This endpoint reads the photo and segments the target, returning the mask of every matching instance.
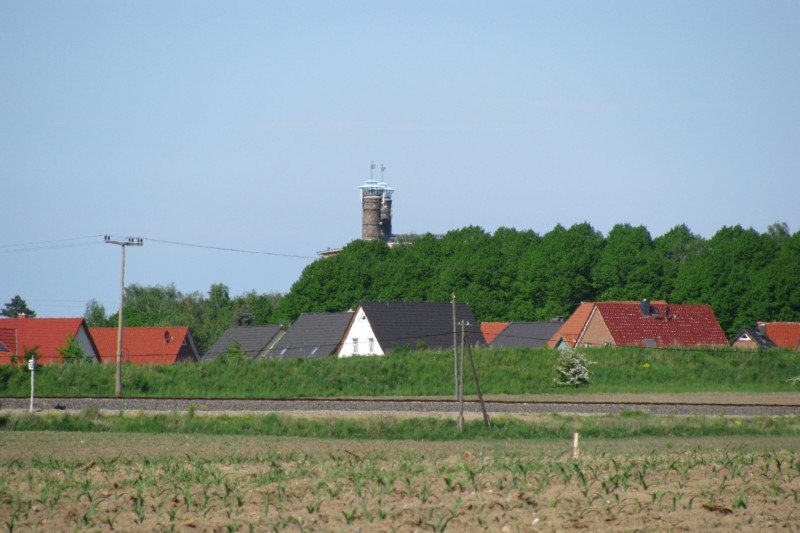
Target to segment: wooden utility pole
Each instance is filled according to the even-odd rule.
[[[459,413],[458,424],[460,432],[464,433],[464,404],[463,389],[464,367],[465,331],[465,327],[466,321],[460,321],[461,329],[461,354],[458,371],[458,391]]]
[[[490,421],[485,405],[480,387],[479,381],[474,360],[472,353],[471,346],[467,347],[471,364],[472,371],[476,388],[477,393],[481,407],[482,412],[485,426],[487,429],[491,429],[491,425]]]
[[[118,314],[117,348],[116,359],[115,386],[115,397],[122,397],[121,367],[122,357],[123,321],[124,301],[125,253],[126,246],[143,246],[143,238],[136,238],[128,237],[126,241],[121,241],[113,240],[110,236],[106,235],[104,239],[106,243],[118,245],[121,247],[121,266],[120,289],[120,302]]]
[[[455,393],[456,401],[458,401],[458,362],[457,339],[456,306],[456,296],[454,292],[452,295],[452,322],[453,326],[452,330],[453,334],[453,344],[454,366]]]

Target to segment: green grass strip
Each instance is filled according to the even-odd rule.
[[[79,414],[0,414],[0,431],[58,431],[245,435],[285,436],[342,439],[367,439],[443,441],[465,439],[568,439],[577,431],[584,437],[610,439],[640,437],[774,436],[800,436],[800,416],[782,417],[658,416],[634,411],[616,415],[586,416],[552,414],[529,420],[507,417],[494,418],[492,430],[486,430],[481,420],[467,421],[464,434],[459,433],[455,420],[431,417],[399,418],[383,416],[355,419],[325,418],[311,419],[277,414],[196,416],[192,413],[178,413],[123,415],[104,415],[91,408]]]
[[[545,349],[483,349],[475,351],[475,360],[483,392],[487,394],[524,394],[590,392],[596,393],[773,392],[800,391],[800,383],[789,379],[800,375],[800,356],[793,350],[772,350],[750,351],[727,348],[697,350],[624,348],[594,348],[583,351],[594,364],[590,367],[592,384],[579,390],[555,387],[557,351]],[[374,396],[450,396],[454,393],[452,352],[420,352],[397,352],[384,356],[282,360],[224,360],[188,364],[157,366],[124,365],[122,379],[125,396],[204,398],[272,398]],[[80,364],[43,366],[37,373],[37,392],[39,396],[92,396],[109,397],[114,395],[114,365]],[[26,397],[30,390],[30,377],[26,366],[0,366],[0,396]],[[465,393],[474,394],[473,380],[467,375]]]

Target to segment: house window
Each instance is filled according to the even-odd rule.
[[[354,338],[352,339],[353,349],[353,353],[358,353],[359,351],[359,340],[358,338]]]
[[[374,338],[369,338],[368,343],[369,348],[369,352],[374,352]]]

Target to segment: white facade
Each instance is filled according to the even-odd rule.
[[[356,316],[351,323],[343,339],[341,347],[338,354],[339,357],[349,357],[355,355],[385,355],[379,344],[363,309],[359,306],[356,312]]]
[[[81,325],[78,330],[75,339],[82,350],[86,358],[91,358],[92,362],[99,362],[97,354],[89,337],[86,327]]]

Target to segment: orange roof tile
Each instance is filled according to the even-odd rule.
[[[27,317],[25,318],[0,318],[0,329],[6,330],[3,343],[11,351],[0,351],[0,364],[10,364],[12,357],[16,356],[20,358],[20,363],[25,350],[36,347],[39,355],[38,360],[40,364],[49,364],[62,362],[63,358],[58,351],[64,347],[69,337],[78,338],[83,330],[91,343],[83,318],[45,318]],[[93,353],[85,354],[94,358],[96,351],[92,345]]]
[[[487,345],[491,343],[494,338],[499,334],[508,326],[509,322],[481,322],[480,329],[482,334]]]
[[[122,361],[137,364],[172,364],[176,362],[184,343],[190,343],[188,326],[178,327],[166,326],[164,327],[124,327],[123,334]],[[98,348],[99,357],[103,363],[115,363],[117,350],[117,327],[106,327],[102,328],[88,328]]]
[[[569,346],[574,347],[590,316],[595,304],[592,302],[582,302],[564,323],[560,329],[553,335],[547,343],[548,348],[554,348],[560,339],[563,339]]]
[[[766,334],[769,339],[778,346],[783,348],[794,349],[800,348],[800,322],[771,322],[766,324]]]

